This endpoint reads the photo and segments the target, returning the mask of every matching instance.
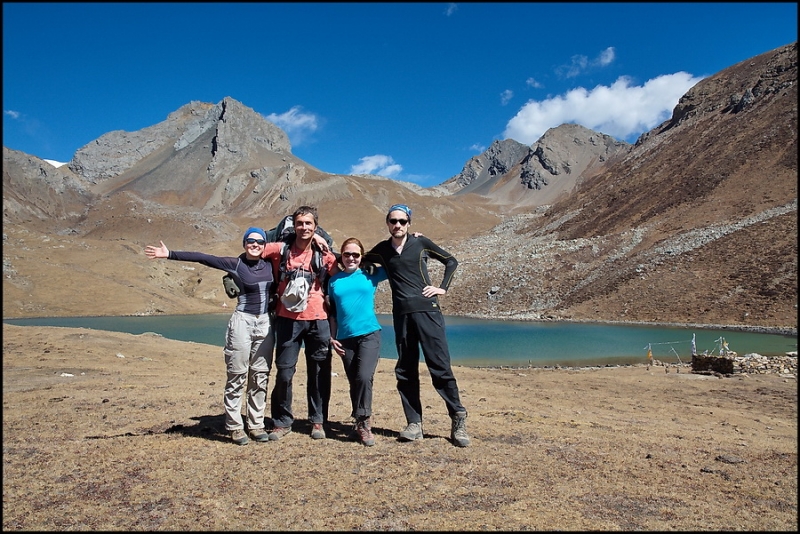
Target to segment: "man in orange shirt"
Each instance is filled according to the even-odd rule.
[[[323,291],[327,276],[336,271],[336,259],[322,237],[314,238],[319,216],[315,207],[301,206],[292,214],[296,238],[290,243],[277,242],[265,244],[262,257],[271,261],[278,280],[277,294],[282,296],[291,279],[304,276],[309,284],[308,295],[304,305],[285,299],[278,299],[274,324],[276,339],[275,367],[276,371],[275,383],[271,396],[271,414],[274,426],[269,435],[270,440],[278,440],[290,433],[294,419],[292,411],[292,380],[295,373],[301,345],[304,345],[308,377],[307,385],[308,417],[312,425],[311,438],[324,440],[331,389],[331,376],[330,329]],[[284,247],[290,247],[284,267],[280,269],[284,256]],[[322,265],[316,267],[311,264],[317,259]]]

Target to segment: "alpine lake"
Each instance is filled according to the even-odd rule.
[[[452,364],[473,367],[579,367],[648,364],[650,354],[653,359],[672,364],[691,362],[693,342],[697,354],[718,354],[723,347],[740,355],[755,353],[767,356],[783,355],[797,349],[797,336],[718,328],[574,322],[544,322],[493,320],[446,316],[445,321]],[[156,333],[170,339],[223,346],[230,313],[201,315],[36,318],[4,319],[5,323],[22,326],[53,326],[123,332],[133,334]],[[378,314],[382,332],[381,358],[397,359],[391,315]]]

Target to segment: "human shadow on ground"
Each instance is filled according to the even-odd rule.
[[[86,436],[86,439],[104,439],[161,434],[179,434],[186,437],[192,437],[221,442],[231,442],[230,433],[225,430],[225,414],[210,415],[208,414],[189,418],[197,423],[190,425],[179,424],[167,425],[163,423],[138,432],[126,432],[115,435],[94,435]],[[354,431],[354,426],[353,422],[328,421],[324,426],[327,439],[344,442],[357,442],[358,439]],[[377,439],[386,439],[399,440],[399,431],[393,430],[373,425],[372,430]],[[292,432],[310,437],[312,425],[307,419],[296,420],[292,426]],[[275,426],[268,416],[265,420],[265,428],[269,431]],[[426,433],[425,438],[436,438],[443,437],[434,434]]]
[[[198,423],[188,426],[181,424],[174,425],[164,430],[164,434],[177,433],[187,437],[197,437],[214,441],[230,441],[230,437],[229,432],[225,430],[225,414],[220,414],[216,415],[204,415],[190,418]]]
[[[195,437],[215,441],[230,441],[229,432],[225,430],[225,414],[217,415],[204,415],[190,418],[198,423],[189,426],[181,424],[175,424],[163,430],[164,434],[177,433],[187,437]],[[327,439],[345,442],[358,440],[354,434],[354,426],[352,422],[329,421],[324,426]],[[307,419],[296,420],[292,426],[292,433],[310,436],[312,425]],[[372,426],[373,433],[378,437],[393,439],[398,439],[399,432],[385,428]],[[268,416],[265,420],[265,427],[268,431],[273,428],[273,422]]]

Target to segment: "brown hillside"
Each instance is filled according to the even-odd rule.
[[[482,182],[475,192],[448,194],[441,186],[428,189],[380,177],[325,174],[292,155],[285,134],[248,107],[228,97],[218,104],[189,103],[162,122],[139,132],[112,132],[78,151],[69,168],[57,169],[42,161],[4,147],[4,263],[3,304],[5,317],[223,312],[230,303],[222,290],[219,271],[171,262],[147,262],[143,246],[163,240],[170,248],[236,256],[241,251],[241,231],[252,224],[270,227],[300,204],[317,205],[322,225],[338,242],[355,235],[368,247],[387,237],[384,212],[394,202],[408,203],[414,211],[412,230],[424,233],[455,254],[461,263],[453,284],[442,302],[445,313],[523,319],[558,319],[713,324],[741,327],[797,329],[797,47],[794,43],[733,66],[700,82],[681,99],[670,120],[644,135],[624,157],[617,152],[588,157],[552,130],[549,146],[562,147],[564,162],[586,171],[578,176],[564,175],[559,195],[523,184],[535,168],[511,163],[504,174],[490,178],[486,162],[514,160],[501,152],[506,145],[525,153],[518,143],[499,144],[473,169]],[[388,290],[379,292],[379,312],[389,311]],[[525,195],[537,194],[549,203],[540,205]]]

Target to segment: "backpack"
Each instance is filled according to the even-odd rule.
[[[286,241],[289,236],[293,236],[295,232],[294,228],[292,215],[287,215],[273,228],[265,232],[267,241],[270,242]],[[318,225],[314,233],[316,233],[325,239],[332,251],[333,249],[333,238],[323,229]]]
[[[326,284],[328,276],[327,270],[324,265],[323,254],[317,245],[312,241],[311,246],[312,250],[311,271],[307,278],[310,278],[309,282],[313,283],[314,279],[319,278],[323,289],[326,290]],[[282,250],[282,255],[279,268],[278,276],[274,276],[276,284],[290,276],[294,276],[298,271],[307,272],[302,269],[292,269],[290,272],[287,268],[291,246],[295,240],[292,236],[289,240],[284,242]]]

